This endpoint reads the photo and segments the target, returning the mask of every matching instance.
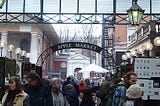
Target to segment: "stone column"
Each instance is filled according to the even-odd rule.
[[[2,53],[2,57],[8,56],[7,55],[7,40],[8,32],[1,32],[1,41],[5,42],[6,43],[6,47],[3,48]]]
[[[34,64],[36,64],[38,57],[38,45],[39,47],[38,42],[38,33],[36,32],[31,32],[31,45],[30,49],[31,47],[30,51],[31,55],[30,62]]]

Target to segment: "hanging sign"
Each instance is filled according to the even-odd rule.
[[[51,47],[52,51],[54,52],[58,50],[66,49],[75,48],[79,48],[91,50],[95,51],[99,53],[101,52],[102,48],[96,45],[88,43],[80,42],[65,42],[67,43],[62,43],[55,45]]]

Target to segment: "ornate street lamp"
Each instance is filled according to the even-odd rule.
[[[15,53],[17,56],[17,60],[19,60],[21,53],[22,52],[21,48],[16,48]]]
[[[14,49],[14,45],[10,44],[9,46],[8,44],[8,50],[10,54],[10,58],[12,58],[12,53]]]
[[[0,45],[1,55],[2,58],[2,51],[3,49],[6,45],[6,43],[2,41],[0,41]]]
[[[130,21],[132,25],[139,25],[139,24],[141,20],[145,10],[144,10],[137,4],[137,0],[133,0],[133,4],[127,11]]]
[[[21,53],[22,59],[22,61],[25,61],[26,57],[26,51],[24,50],[23,49]]]

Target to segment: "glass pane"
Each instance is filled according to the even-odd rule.
[[[33,13],[37,13],[38,12],[39,14],[40,10],[40,1],[42,0],[26,0],[25,7],[25,11],[28,12]],[[44,1],[45,1],[46,0],[44,0]]]
[[[160,13],[160,9],[159,8],[160,4],[160,0],[152,0],[152,13]]]
[[[23,12],[23,0],[8,0],[8,12]]]
[[[98,1],[97,6],[97,12],[100,13],[112,13],[113,11],[113,0],[96,0]]]
[[[78,8],[77,4],[77,0],[63,0],[62,3],[62,9],[61,7],[62,13],[76,13],[77,11],[77,6]],[[80,1],[81,1],[82,0],[80,0]]]
[[[44,3],[44,13],[58,13],[59,11],[59,0],[45,0]]]

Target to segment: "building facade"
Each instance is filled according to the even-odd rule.
[[[2,24],[1,23],[0,28],[1,41],[5,43],[6,44],[1,50],[2,57],[12,58],[16,59],[18,61],[22,61],[20,62],[26,61],[36,65],[37,60],[41,53],[49,47],[56,44],[60,42],[59,38],[51,25],[47,25],[23,24]],[[42,69],[42,73],[45,77],[46,71],[46,70],[54,68],[53,67],[53,55],[51,54],[46,60],[43,64]],[[22,54],[16,54],[15,50],[17,49],[15,48],[19,48],[22,50],[26,51],[26,53],[30,53],[31,55],[32,56],[28,59],[24,58],[24,56],[22,56]],[[14,45],[14,50],[10,52],[8,52],[8,48],[7,48],[10,44]],[[19,57],[17,56],[19,55]],[[12,57],[11,56],[12,54]]]
[[[85,67],[90,64],[90,59],[87,57],[83,55],[79,54],[74,54],[76,55],[73,55],[69,57],[68,56],[67,63],[67,76],[74,76],[76,79],[78,77],[78,73],[79,69],[81,69]],[[83,74],[83,78],[89,78],[90,77],[90,73],[86,73],[88,72],[84,73]]]

